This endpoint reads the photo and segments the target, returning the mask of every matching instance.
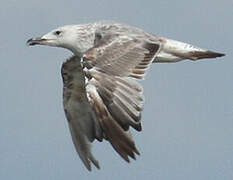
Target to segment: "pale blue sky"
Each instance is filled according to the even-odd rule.
[[[0,8],[1,35],[0,54],[0,81],[1,85],[0,106],[0,179],[13,180],[17,179],[32,180],[60,180],[67,179],[74,180],[109,179],[114,180],[127,179],[186,180],[229,180],[233,178],[233,52],[232,48],[233,36],[233,0],[215,1],[211,0],[197,1],[176,0],[172,1],[165,0],[147,1],[132,0],[127,1],[121,0],[86,0],[56,1],[2,0]],[[224,58],[194,62],[185,61],[173,64],[153,64],[147,75],[146,80],[142,82],[146,99],[142,118],[143,126],[143,132],[133,134],[137,145],[142,155],[128,165],[118,156],[107,142],[103,143],[96,142],[93,149],[96,158],[100,161],[101,171],[94,169],[90,174],[85,168],[75,152],[70,136],[62,105],[62,83],[60,73],[61,63],[72,54],[64,49],[44,47],[36,47],[30,48],[25,45],[26,40],[32,37],[41,35],[60,25],[84,23],[103,19],[112,20],[137,26],[150,32],[227,54]]]

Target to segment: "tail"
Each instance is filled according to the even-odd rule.
[[[175,62],[180,61],[185,59],[196,60],[207,58],[213,58],[225,56],[225,54],[215,52],[199,48],[189,44],[178,41],[163,38],[162,41],[162,46],[163,46],[160,53],[158,55],[153,62]]]

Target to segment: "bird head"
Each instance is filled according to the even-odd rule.
[[[94,42],[94,31],[86,31],[87,25],[88,24],[83,24],[85,25],[70,25],[59,27],[40,37],[32,38],[27,41],[27,45],[31,46],[36,45],[42,45],[65,48],[71,50],[74,54],[79,55],[80,55],[90,48],[91,48]]]

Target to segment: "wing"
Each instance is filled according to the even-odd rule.
[[[98,41],[95,41],[95,46],[87,51],[83,56],[82,63],[83,64],[86,76],[86,89],[89,101],[96,115],[105,136],[123,159],[129,162],[128,156],[135,158],[135,153],[139,155],[139,153],[132,138],[127,131],[130,126],[139,131],[141,130],[141,113],[144,100],[142,87],[135,79],[143,79],[146,70],[153,61],[160,48],[160,44],[154,44],[120,35],[98,35]]]
[[[80,64],[80,58],[73,56],[62,65],[62,71],[63,85],[64,83],[63,90],[63,103],[65,114],[67,118],[72,138],[73,142],[81,160],[82,160],[88,170],[92,170],[91,169],[90,161],[99,169],[98,161],[93,157],[90,147],[90,143],[95,139],[102,140],[102,131],[99,124],[96,119],[94,113],[89,104],[86,93],[85,84],[84,74],[82,68]]]
[[[84,66],[89,69],[93,68],[98,71],[114,76],[127,77],[132,77],[138,79],[143,79],[146,70],[153,61],[155,57],[158,53],[160,49],[160,43],[152,43],[137,39],[126,36],[118,35],[106,35],[100,39],[101,35],[97,35],[99,41],[95,42],[95,46],[87,51],[83,56],[83,60]]]

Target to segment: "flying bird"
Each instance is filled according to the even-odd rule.
[[[99,164],[91,152],[91,144],[94,140],[103,141],[104,139],[110,142],[112,146],[116,151],[125,161],[130,162],[129,157],[135,159],[136,155],[140,154],[130,133],[130,127],[138,131],[142,131],[141,122],[141,114],[144,102],[143,89],[138,80],[143,79],[147,70],[152,63],[167,62],[176,62],[187,59],[194,61],[205,58],[214,58],[224,56],[224,54],[202,49],[189,44],[154,35],[138,28],[114,22],[104,21],[93,22],[93,23],[74,25],[68,25],[60,27],[40,37],[32,38],[27,41],[27,45],[42,45],[66,48],[73,52],[73,56],[63,63],[61,71],[63,82],[63,104],[65,113],[69,126],[73,142],[80,158],[90,172],[92,163],[99,169]]]

